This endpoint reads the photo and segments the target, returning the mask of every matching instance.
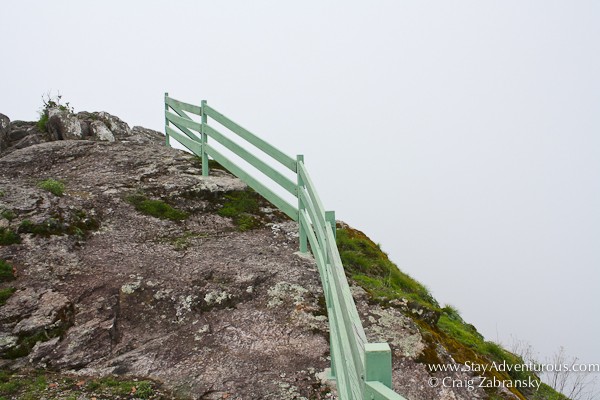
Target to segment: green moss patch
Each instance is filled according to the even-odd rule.
[[[13,268],[11,265],[4,260],[0,260],[0,282],[6,282],[11,281],[15,279]]]
[[[17,244],[21,243],[21,239],[19,235],[11,229],[9,228],[4,227],[0,227],[0,245],[6,245]]]
[[[136,210],[146,215],[148,215],[162,219],[177,221],[185,220],[189,215],[185,212],[173,207],[161,200],[156,200],[148,199],[144,194],[135,194],[133,195],[127,196],[126,201],[133,205]]]
[[[259,213],[260,209],[259,202],[261,198],[257,193],[250,189],[242,191],[234,191],[225,195],[225,202],[218,211],[218,214],[222,216],[231,218],[239,231],[246,231],[260,226],[261,225]]]
[[[57,196],[63,196],[65,188],[65,184],[61,181],[50,178],[37,183],[38,187],[51,193]]]

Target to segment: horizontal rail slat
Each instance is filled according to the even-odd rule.
[[[250,175],[241,168],[208,144],[206,144],[205,149],[206,153],[214,159],[225,168],[238,177],[264,197],[270,202],[277,207],[294,221],[298,221],[298,211],[297,209],[261,183],[255,178]]]
[[[202,115],[202,110],[200,106],[189,104],[166,96],[165,100],[167,104],[173,108],[177,108],[181,110],[187,111],[197,115],[200,116]]]
[[[176,127],[184,133],[191,139],[194,140],[198,138],[198,136],[192,131],[183,126],[180,125],[172,122],[173,121],[168,121],[167,117],[167,121],[174,125]],[[173,109],[173,111],[174,111],[184,118],[188,118],[187,117],[183,112]]]
[[[167,134],[172,137],[180,143],[197,156],[201,156],[201,143],[197,142],[167,126],[166,129]]]
[[[182,117],[178,115],[168,111],[166,111],[165,114],[168,120],[176,125],[180,125],[189,129],[196,130],[194,131],[201,132],[202,124],[187,118]]]
[[[204,132],[221,144],[236,154],[273,180],[291,194],[297,197],[297,185],[290,179],[263,161],[235,142],[226,137],[221,133],[209,125],[204,125]]]
[[[260,138],[206,104],[204,111],[207,116],[212,118],[216,121],[261,150],[294,172],[298,171],[297,170],[296,160],[284,153],[267,142]]]
[[[365,384],[365,394],[367,399],[378,400],[406,400],[405,398],[386,386],[382,383],[377,381],[366,381]]]

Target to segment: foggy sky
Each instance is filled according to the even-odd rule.
[[[600,363],[600,210],[600,3],[592,1],[310,1],[237,1],[102,1],[3,1],[0,13],[0,111],[13,119],[36,120],[43,93],[59,91],[77,111],[107,111],[134,125],[164,130],[163,95],[167,90],[174,98],[199,104],[202,99],[289,154],[303,154],[326,208],[336,210],[337,217],[370,235],[402,269],[426,285],[442,304],[452,304],[489,339],[509,345],[512,336],[530,342],[544,358],[562,346],[585,362]]]

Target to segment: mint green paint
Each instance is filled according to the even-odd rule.
[[[365,379],[367,381],[377,381],[382,383],[388,387],[391,387],[392,383],[392,368],[391,349],[387,343],[365,343],[365,357],[364,361]]]
[[[307,236],[305,224],[299,223],[299,240],[300,246],[299,250],[303,253],[308,253],[307,240]],[[302,188],[304,185],[304,183],[300,175],[301,174],[297,174],[297,182],[296,195],[298,198],[298,209],[301,214],[305,207],[300,197],[299,192],[299,188]],[[296,160],[296,164],[304,163],[304,155],[297,155]]]
[[[167,111],[166,114],[168,121],[176,125],[198,132],[200,132],[203,126],[199,123],[190,119],[180,116],[173,112]]]
[[[197,154],[201,153],[202,149],[201,143],[197,142],[167,126],[166,131],[168,136],[172,137],[184,146],[193,153]]]
[[[329,224],[333,232],[334,236],[335,239],[336,235],[336,224],[335,211],[326,211],[325,214],[325,218],[326,220]]]
[[[344,400],[406,400],[391,389],[391,352],[388,343],[368,343],[353,299],[336,244],[335,212],[325,211],[314,185],[304,164],[304,156],[298,155],[295,160],[217,111],[211,107],[203,100],[200,107],[172,99],[165,93],[165,131],[168,145],[172,137],[192,152],[202,158],[202,175],[209,175],[208,162],[209,156],[238,177],[299,224],[300,252],[308,252],[309,246],[316,262],[326,302],[330,328],[331,377],[336,380],[339,397]],[[222,154],[208,143],[208,137],[222,145],[257,169],[273,182],[297,198],[297,204],[292,205],[256,178]],[[279,162],[284,167],[296,174],[296,183],[262,159],[265,155]],[[230,131],[218,131],[208,123],[208,116]],[[193,121],[185,112],[201,115],[201,123]],[[246,141],[242,144],[232,140],[232,134]]]
[[[166,116],[167,111],[168,113],[169,107],[167,104],[167,100],[169,99],[168,94],[168,92],[165,92],[165,127],[166,145],[169,146],[170,146],[170,138],[168,133],[167,130],[169,126],[169,122]]]
[[[298,214],[297,209],[249,174],[218,151],[206,143],[204,151],[224,167],[242,180],[257,192],[295,221],[298,221]]]
[[[192,113],[197,115],[200,116],[202,115],[201,107],[185,103],[168,97],[168,93],[167,92],[165,103],[174,108]]]
[[[207,144],[207,135],[205,131],[205,127],[207,126],[207,113],[206,115],[207,101],[202,99],[201,104],[201,119],[202,123],[201,130],[201,136],[202,150],[201,154],[202,176],[208,176],[209,172],[208,155],[205,149]]]
[[[237,135],[250,143],[285,166],[293,172],[296,172],[296,161],[292,158],[262,139],[252,133],[233,121],[209,106],[203,107],[205,114],[210,117],[233,132]]]
[[[199,132],[194,134],[194,131],[189,129],[180,123],[172,121],[168,121],[184,133],[191,139],[196,140],[199,136]],[[172,107],[170,107],[172,111],[176,114],[175,116],[178,121],[180,118],[191,121],[190,117],[182,111]],[[170,112],[166,114],[167,120],[170,115],[174,115]]]
[[[273,180],[291,194],[295,196],[297,191],[297,184],[288,178],[280,172],[266,163],[256,156],[209,125],[204,125],[204,134],[213,139],[246,161]]]
[[[404,397],[398,394],[384,384],[380,382],[370,381],[365,383],[365,387],[364,400],[406,400]]]

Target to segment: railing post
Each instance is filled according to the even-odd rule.
[[[325,219],[330,225],[332,229],[334,238],[336,238],[336,224],[335,211],[326,211],[325,214]]]
[[[201,154],[202,176],[208,176],[209,174],[208,156],[206,152],[207,136],[204,130],[204,127],[207,122],[207,116],[205,112],[205,106],[207,102],[206,100],[201,100],[201,111],[202,109],[201,116]]]
[[[169,92],[165,92],[164,100],[165,114],[165,131],[166,141],[166,145],[170,147],[170,137],[168,133],[167,128],[169,126],[169,122],[166,114],[168,111],[169,107],[167,103],[168,93]]]
[[[392,366],[391,349],[387,343],[365,343],[364,372],[364,382],[373,381],[380,382],[391,389],[392,383]],[[365,395],[365,400],[371,400],[370,398]]]
[[[297,175],[297,186],[298,208],[298,213],[299,237],[300,247],[299,249],[301,253],[306,253],[308,250],[308,243],[307,234],[305,228],[302,223],[300,216],[305,208],[300,195],[300,191],[304,186],[305,184],[302,179],[299,170],[300,170],[299,165],[301,162],[304,163],[304,155],[297,155],[296,159],[297,167],[296,165]]]

